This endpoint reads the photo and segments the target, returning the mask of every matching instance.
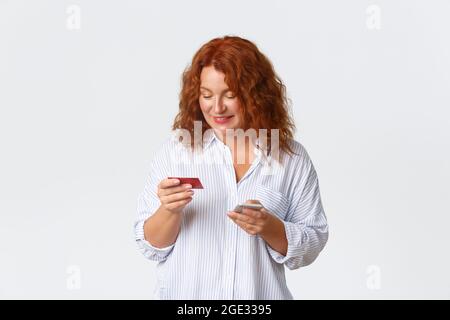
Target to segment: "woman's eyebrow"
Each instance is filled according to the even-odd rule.
[[[208,91],[211,92],[213,91],[205,87],[201,86],[200,89],[203,89]],[[223,92],[232,91],[228,88],[227,88],[222,91]]]

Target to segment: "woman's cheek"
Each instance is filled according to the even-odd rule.
[[[203,99],[199,99],[199,103],[201,111],[204,112],[206,111],[206,107],[205,103],[201,100]]]

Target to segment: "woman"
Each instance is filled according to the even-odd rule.
[[[328,227],[321,201],[316,171],[304,147],[293,139],[294,125],[289,113],[284,85],[275,73],[270,62],[252,42],[238,37],[228,36],[212,40],[201,47],[183,74],[178,115],[173,123],[174,134],[163,143],[153,159],[144,190],[138,200],[138,218],[135,225],[136,241],[147,259],[159,261],[157,267],[158,281],[154,296],[158,299],[293,299],[286,284],[284,267],[295,269],[311,264],[326,244],[328,237]],[[179,177],[198,177],[204,188],[193,191],[192,185],[180,183]],[[243,209],[240,213],[234,211],[235,206],[244,203],[262,204],[262,209]]]

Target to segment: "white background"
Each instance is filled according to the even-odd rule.
[[[0,298],[56,298],[60,299],[99,298],[150,299],[155,283],[155,264],[141,256],[134,242],[132,226],[136,215],[136,201],[156,148],[168,134],[177,109],[181,74],[198,48],[210,39],[229,34],[253,40],[271,60],[287,87],[297,127],[296,139],[306,147],[318,172],[323,205],[330,225],[330,240],[314,265],[287,273],[288,285],[296,299],[450,298],[449,252],[450,194],[450,2],[445,0],[325,1],[36,1],[0,0]],[[80,29],[74,22],[71,4],[80,9]],[[374,13],[379,8],[379,21]]]

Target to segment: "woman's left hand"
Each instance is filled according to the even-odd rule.
[[[238,213],[234,211],[228,212],[228,216],[238,225],[246,232],[251,235],[255,235],[262,234],[271,226],[273,226],[273,222],[274,217],[264,208],[260,210],[256,210],[247,208],[243,208],[242,213]],[[249,200],[245,203],[257,204],[261,203],[257,200]]]
[[[258,235],[267,242],[270,247],[285,257],[288,249],[288,243],[285,231],[284,223],[265,209],[258,210],[243,208],[243,212],[242,214],[232,211],[228,212],[228,216],[247,233],[251,235]],[[260,204],[259,200],[248,200],[246,203]]]

